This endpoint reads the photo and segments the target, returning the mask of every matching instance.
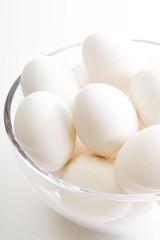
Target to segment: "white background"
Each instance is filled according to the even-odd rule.
[[[23,239],[36,240],[49,240],[53,239],[64,240],[92,240],[99,240],[110,239],[107,236],[89,231],[78,226],[66,220],[55,213],[41,201],[29,187],[20,171],[12,154],[8,140],[4,131],[3,118],[2,120],[4,100],[10,86],[21,72],[25,63],[34,57],[45,54],[69,44],[82,41],[89,33],[97,31],[117,31],[125,33],[131,38],[135,38],[151,40],[160,42],[160,2],[155,0],[56,0],[0,0],[0,240],[19,240]]]

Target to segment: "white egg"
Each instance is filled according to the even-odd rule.
[[[73,110],[73,121],[78,135],[83,143],[88,149],[94,153],[104,157],[108,157],[112,158],[116,156],[117,153],[121,147],[129,137],[133,135],[138,129],[138,118],[135,110],[132,104],[125,94],[119,90],[107,84],[101,83],[94,83],[88,85],[80,90],[75,99]]]
[[[103,158],[96,156],[92,155],[88,155],[84,154],[86,155],[81,155],[71,161],[66,165],[64,169],[61,177],[66,181],[78,186],[81,188],[86,188],[95,191],[111,193],[116,193],[125,194],[125,191],[120,188],[117,184],[114,175],[113,166],[113,162]],[[98,198],[91,197],[76,193],[64,190],[61,190],[60,195],[61,195],[62,201],[70,213],[76,215],[80,218],[82,217],[93,222],[105,222],[112,221],[121,217],[127,212],[130,206],[130,203],[125,203],[110,201]]]
[[[138,132],[127,141],[120,150],[116,157],[115,164],[115,173],[116,179],[118,183],[122,188],[131,193],[159,192],[160,190],[160,145],[159,147],[160,141],[160,123],[146,128]]]
[[[84,67],[84,63],[81,63],[77,64],[75,67],[74,65],[73,72],[74,74],[79,83],[80,86],[83,87],[88,84],[92,83],[92,79],[91,78],[86,70],[85,65]]]
[[[42,167],[49,171],[56,171],[60,169],[67,163],[71,156],[73,152],[75,143],[75,130],[73,126],[72,119],[72,115],[70,109],[62,99],[52,93],[43,91],[35,92],[23,99],[18,108],[15,115],[14,125],[16,137],[28,155],[34,160]]]
[[[80,87],[77,80],[72,72],[72,70],[65,65],[59,60],[55,57],[43,56],[45,57],[41,57],[31,60],[24,68],[21,75],[21,83],[22,89],[24,96],[36,91],[49,91],[54,93],[64,99],[69,106],[72,107],[75,95],[77,94],[80,88]]]
[[[73,158],[74,158],[82,154],[90,154],[91,153],[82,142],[79,138],[80,137],[76,136],[76,142],[74,150],[72,157]]]
[[[144,125],[147,126],[154,124],[159,124],[160,122],[160,73],[159,69],[143,69],[137,73],[133,79],[131,87],[131,98]]]
[[[138,61],[133,50],[133,43],[128,39],[119,35],[109,35],[101,33],[93,33],[87,37],[84,41],[83,45],[82,52],[84,63],[89,74],[93,79],[94,82],[101,82],[106,83],[118,88],[127,93],[130,86],[131,80],[133,76],[137,70]]]

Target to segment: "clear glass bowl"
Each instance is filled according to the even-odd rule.
[[[26,178],[30,185],[38,194],[43,201],[58,213],[70,220],[82,226],[114,236],[112,239],[145,239],[160,240],[160,208],[159,204],[160,200],[160,193],[139,194],[135,195],[131,194],[114,194],[101,192],[97,192],[74,185],[64,181],[58,175],[48,172],[35,163],[25,152],[17,140],[13,130],[14,115],[18,105],[23,98],[20,85],[20,75],[10,89],[5,103],[4,112],[4,120],[6,131],[10,140],[16,156],[15,156]],[[160,64],[160,44],[141,40],[132,40],[135,47],[144,61],[146,66],[154,66]],[[49,54],[51,56],[55,55],[72,68],[78,63],[82,62],[81,51],[82,44],[77,44],[55,51]]]

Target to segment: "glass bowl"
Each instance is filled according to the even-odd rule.
[[[74,185],[61,179],[57,173],[55,174],[47,171],[33,161],[25,152],[17,140],[13,128],[14,117],[17,107],[23,98],[20,85],[20,75],[10,88],[5,104],[4,111],[4,120],[6,131],[14,151],[16,153],[15,157],[25,177],[31,186],[43,201],[58,213],[70,220],[84,227],[108,234],[114,239],[142,239],[149,239],[156,240],[160,239],[160,193],[138,194],[114,194],[103,192],[97,192]],[[145,63],[145,66],[154,66],[160,63],[160,44],[142,40],[136,40],[132,39],[135,48],[139,53]],[[82,61],[81,51],[82,43],[77,44],[60,49],[49,54],[51,56],[55,55],[62,61],[72,68]]]

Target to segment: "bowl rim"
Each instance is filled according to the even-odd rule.
[[[14,130],[11,118],[12,103],[13,103],[14,96],[20,84],[21,79],[21,75],[18,76],[18,77],[10,88],[6,97],[4,107],[4,124],[6,132],[11,143],[16,151],[21,157],[24,162],[31,168],[40,175],[48,181],[54,184],[58,187],[74,192],[81,194],[87,195],[89,197],[99,198],[110,201],[127,202],[140,202],[153,201],[160,200],[160,192],[156,192],[139,194],[122,194],[114,193],[100,192],[85,188],[80,187],[76,185],[70,183],[54,175],[54,174],[47,171],[36,163],[28,156],[19,143],[14,133]],[[82,43],[76,43],[78,44],[74,44],[58,49],[46,55],[48,56],[53,56],[76,47],[82,46]],[[160,43],[146,40],[135,39],[131,39],[131,41],[136,42],[147,44],[157,45],[160,46]]]

